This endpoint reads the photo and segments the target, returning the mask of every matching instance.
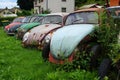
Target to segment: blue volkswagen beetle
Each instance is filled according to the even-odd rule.
[[[89,56],[90,63],[88,64],[90,68],[97,67],[99,67],[98,74],[100,77],[101,78],[103,78],[106,74],[108,70],[110,67],[111,61],[108,57],[104,57],[101,53],[101,47],[99,42],[98,44],[97,38],[95,36],[91,36],[91,33],[94,32],[95,28],[100,25],[100,16],[103,12],[103,10],[98,8],[92,8],[88,9],[85,9],[74,12],[69,14],[66,19],[65,22],[65,26],[64,26],[56,31],[57,32],[54,32],[50,42],[44,47],[42,55],[44,59],[49,59],[49,61],[53,63],[62,64],[66,62],[70,62],[76,59],[82,57],[82,61],[81,59],[78,59],[80,63],[80,61],[84,63],[86,58],[88,58]],[[103,61],[101,62],[100,67],[97,60],[101,59],[98,57],[102,57]],[[76,63],[80,65],[82,64],[78,63]],[[83,58],[82,55],[85,55]],[[106,18],[105,16],[105,20],[107,20]],[[104,14],[107,16],[109,15]],[[49,39],[49,34],[48,37]],[[90,53],[90,57],[89,55]],[[84,66],[83,68],[85,68]],[[101,80],[103,79],[99,79]],[[103,59],[104,58],[106,59]]]
[[[99,26],[100,22],[99,23],[100,19],[99,17],[100,13],[104,10],[103,9],[97,8],[91,8],[89,9],[85,9],[81,10],[71,13],[66,17],[65,22],[65,26],[62,27],[64,28],[59,29],[55,32],[54,32],[52,37],[50,41],[48,40],[49,41],[48,44],[45,45],[43,49],[42,55],[44,59],[49,59],[50,62],[57,63],[64,63],[65,60],[68,59],[68,61],[72,61],[74,59],[74,55],[72,55],[76,53],[76,49],[77,51],[80,50],[78,51],[85,50],[90,50],[90,49],[94,50],[95,53],[93,54],[100,54],[99,51],[100,53],[99,49],[100,51],[100,45],[97,43],[95,43],[96,40],[96,38],[92,38],[88,35],[93,31],[96,26]],[[46,40],[48,36],[48,38],[50,37],[49,34],[46,38]],[[94,43],[96,44],[93,45],[89,45],[92,44]]]

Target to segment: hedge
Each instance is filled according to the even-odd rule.
[[[15,17],[0,17],[0,26],[4,27],[5,26],[9,24],[9,23],[13,21],[13,19],[17,18]]]

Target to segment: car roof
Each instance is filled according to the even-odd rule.
[[[107,9],[116,8],[120,8],[120,6],[112,6],[110,7],[105,8]]]
[[[34,16],[46,16],[48,14],[37,14]]]
[[[47,15],[47,16],[52,15],[56,15],[65,16],[69,14],[70,13],[64,13],[61,12],[57,13],[52,13]]]
[[[104,8],[86,8],[88,9],[83,9],[75,11],[73,13],[77,12],[90,11],[94,11],[99,12],[97,13],[103,12]]]

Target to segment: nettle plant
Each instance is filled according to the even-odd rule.
[[[66,60],[66,62],[65,63],[61,65],[62,64],[58,65],[57,69],[61,71],[62,70],[67,71],[65,72],[70,72],[75,70],[82,69],[86,70],[90,69],[90,64],[89,64],[91,60],[92,53],[88,54],[87,55],[86,51],[84,51],[76,53],[75,58],[72,62],[70,62]]]
[[[102,16],[102,25],[101,23],[100,27],[97,27],[94,32],[95,33],[97,34],[91,35],[97,37],[97,42],[101,44],[102,49],[102,53],[105,54],[101,57],[108,57],[114,62],[112,63],[116,63],[119,59],[120,61],[120,57],[117,56],[119,56],[120,46],[119,40],[120,34],[120,25],[119,27],[120,23],[119,21],[120,19],[118,18],[113,18],[109,16],[108,18],[103,15],[105,14],[100,15]]]

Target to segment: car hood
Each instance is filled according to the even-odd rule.
[[[54,33],[52,38],[51,41],[50,47],[51,53],[55,58],[59,59],[68,57],[72,54],[73,51],[82,39],[92,32],[94,30],[94,26],[96,25],[86,24],[77,24],[73,25],[65,26],[64,27],[58,30]]]
[[[28,30],[41,24],[39,23],[28,23],[23,25],[19,28],[26,30]]]
[[[21,24],[17,24],[10,28],[10,30],[15,30],[20,27],[22,26],[20,25],[24,25],[22,23]]]
[[[35,27],[29,31],[30,33],[26,42],[28,44],[30,44],[34,42],[37,43],[37,42],[41,42],[48,33],[53,30],[61,27],[61,25],[57,24],[45,24]]]
[[[22,24],[18,22],[14,22],[12,23],[8,24],[10,25],[5,26],[5,29],[7,29],[18,24]]]

